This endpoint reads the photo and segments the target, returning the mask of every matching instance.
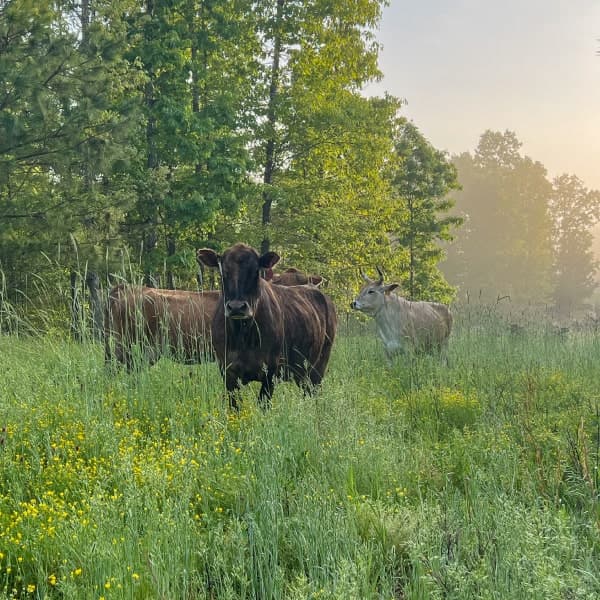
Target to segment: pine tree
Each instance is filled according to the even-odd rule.
[[[0,11],[0,183],[0,219],[6,224],[0,246],[0,260],[11,287],[21,287],[27,273],[50,264],[47,257],[63,260],[72,240],[90,237],[91,245],[97,240],[95,223],[105,223],[103,208],[107,205],[94,192],[102,186],[92,185],[101,182],[118,152],[113,153],[115,139],[124,132],[125,115],[117,109],[116,98],[127,95],[127,87],[134,78],[128,64],[121,61],[117,51],[123,33],[118,28],[112,29],[102,20],[92,23],[90,11],[86,12],[85,30],[76,28],[72,12],[62,9],[62,4],[46,1],[15,0],[4,5]]]
[[[253,80],[255,34],[251,17],[251,3],[234,0],[226,2],[179,0],[147,0],[142,10],[131,18],[130,34],[135,41],[129,55],[141,62],[146,79],[142,93],[142,119],[138,139],[140,161],[134,166],[133,177],[137,183],[135,207],[128,213],[125,225],[131,236],[132,245],[142,249],[142,265],[147,274],[156,274],[166,265],[166,285],[174,286],[173,269],[177,264],[194,268],[193,246],[205,243],[221,211],[234,213],[246,186],[249,160],[248,123],[243,119]]]
[[[451,190],[458,188],[456,169],[444,152],[437,150],[427,141],[414,124],[403,119],[398,122],[394,143],[394,158],[390,174],[394,206],[393,221],[396,227],[389,232],[396,246],[407,250],[407,261],[402,285],[405,295],[411,300],[436,298],[447,301],[453,296],[453,290],[444,279],[437,267],[444,254],[439,242],[452,240],[451,230],[462,224],[462,218],[448,214],[454,203],[447,197]]]

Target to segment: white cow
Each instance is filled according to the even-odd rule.
[[[366,283],[355,300],[351,303],[351,307],[375,318],[378,334],[383,343],[388,360],[396,353],[431,352],[446,350],[452,325],[452,316],[447,306],[435,302],[409,301],[393,292],[399,285],[395,283],[384,285],[382,272],[378,267],[379,281],[372,280],[363,274]]]

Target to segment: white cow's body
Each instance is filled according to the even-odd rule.
[[[397,286],[396,284],[384,285],[382,279],[377,282],[369,280],[353,303],[352,307],[374,318],[379,336],[382,341],[388,358],[397,353],[416,352],[431,352],[445,350],[452,327],[452,316],[447,306],[436,302],[410,301],[392,292]]]
[[[429,352],[443,349],[447,344],[452,325],[452,317],[447,306],[432,302],[411,302],[395,294],[391,293],[385,297],[383,306],[374,316],[378,334],[382,341],[388,356],[398,353],[421,351]]]

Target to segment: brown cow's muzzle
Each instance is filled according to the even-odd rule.
[[[252,317],[252,313],[251,308],[248,302],[241,300],[230,300],[225,303],[225,317],[233,319],[248,319]]]

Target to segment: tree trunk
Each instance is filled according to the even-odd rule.
[[[93,338],[98,341],[102,340],[103,334],[103,305],[99,291],[100,291],[100,281],[97,273],[91,271],[87,273],[86,280],[86,284],[88,288],[90,296],[90,307]]]
[[[153,77],[155,76],[151,73],[144,89],[144,102],[147,116],[146,127],[146,145],[147,149],[146,166],[149,171],[153,171],[159,167],[159,162],[158,151],[156,143],[156,119],[153,113],[153,108],[156,101]],[[153,209],[148,215],[146,221],[148,226],[143,233],[142,256],[142,261],[145,262],[143,255],[152,251],[158,243],[157,222],[156,216]],[[146,271],[144,277],[144,285],[151,287],[156,287],[154,274]],[[146,0],[146,12],[149,18],[152,19],[154,10],[154,0]],[[151,192],[149,192],[148,205],[154,207],[154,199]]]
[[[71,336],[77,341],[82,341],[82,314],[79,290],[78,289],[78,275],[76,271],[72,270],[70,274],[71,307]]]
[[[174,256],[176,251],[176,242],[174,237],[172,234],[168,234],[166,244],[167,256],[167,260],[170,264],[169,258]],[[167,289],[175,290],[174,274],[169,263],[168,265],[166,275],[166,285]]]
[[[82,44],[87,47],[89,36],[90,12],[90,0],[81,0],[81,22]]]
[[[281,24],[283,17],[284,0],[278,0],[277,5],[274,32],[273,58],[271,66],[271,74],[269,90],[269,102],[267,111],[268,137],[266,145],[265,164],[263,179],[264,184],[262,213],[263,239],[261,243],[261,253],[264,254],[270,250],[270,241],[267,228],[271,221],[271,212],[273,199],[271,188],[275,166],[275,147],[276,103],[279,90],[280,63],[281,51]]]

